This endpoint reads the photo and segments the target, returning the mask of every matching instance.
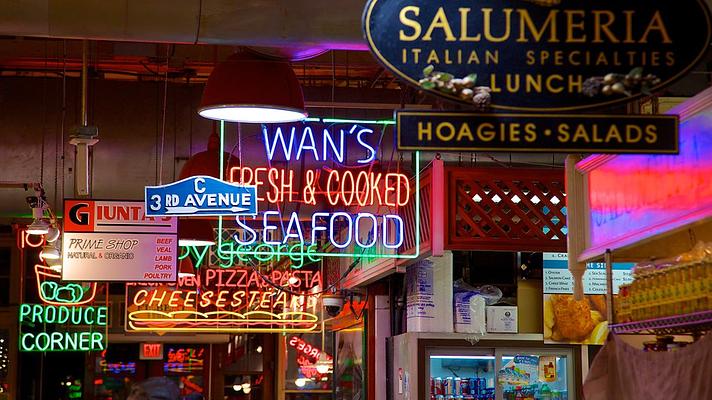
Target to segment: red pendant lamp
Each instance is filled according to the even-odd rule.
[[[214,68],[206,84],[198,112],[201,116],[209,119],[236,122],[259,123],[280,123],[304,120],[308,115],[305,108],[302,90],[294,71],[287,62],[266,59],[244,52],[234,54]]]
[[[178,276],[183,277],[196,276],[196,270],[192,261],[190,257],[186,257],[180,260],[179,267],[179,271]]]
[[[194,176],[206,175],[216,177],[220,177],[220,170],[219,166],[220,152],[219,136],[214,131],[208,139],[207,151],[197,153],[188,160],[181,170],[179,176],[179,180]],[[216,236],[210,219],[192,217],[180,219],[178,229],[179,245],[184,246],[207,246],[216,243]],[[239,166],[239,158],[226,152],[222,155],[226,161],[226,171],[235,166]]]

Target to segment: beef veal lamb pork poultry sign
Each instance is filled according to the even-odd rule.
[[[712,37],[709,10],[701,0],[656,1],[644,0],[387,0],[369,0],[364,11],[364,33],[371,50],[380,63],[400,78],[426,92],[473,107],[473,111],[491,111],[508,114],[501,122],[479,121],[481,114],[435,114],[428,112],[397,114],[398,119],[409,131],[399,133],[400,149],[451,150],[551,151],[634,152],[677,153],[677,118],[670,116],[641,117],[608,121],[569,113],[622,104],[659,91],[690,71],[704,55]],[[549,115],[567,113],[567,120],[540,126],[543,111]]]

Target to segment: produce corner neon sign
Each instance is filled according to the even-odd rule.
[[[106,339],[103,331],[96,330],[82,331],[65,331],[60,329],[65,326],[85,327],[105,329],[108,321],[107,317],[108,313],[107,307],[84,307],[57,305],[21,304],[19,312],[19,322],[21,326],[19,347],[21,351],[32,352],[81,351],[98,351],[106,349]],[[56,330],[52,332],[32,332],[22,331],[22,325],[43,326],[47,324],[55,325]]]
[[[289,257],[360,257],[367,249],[372,256],[388,258],[414,258],[419,255],[420,235],[415,235],[415,254],[401,254],[402,247],[405,242],[406,222],[397,212],[415,200],[413,232],[419,232],[420,216],[420,171],[419,158],[416,152],[414,189],[406,175],[398,172],[385,172],[371,171],[381,140],[372,129],[358,125],[333,126],[309,124],[293,125],[263,125],[263,134],[266,156],[271,161],[288,161],[331,162],[345,167],[344,170],[332,169],[325,165],[320,168],[304,168],[301,177],[296,177],[294,171],[282,168],[264,167],[233,167],[229,172],[228,181],[257,187],[257,200],[275,206],[298,203],[310,206],[322,204],[343,210],[357,208],[355,213],[342,211],[328,212],[315,211],[305,222],[298,212],[284,213],[268,209],[252,217],[239,216],[236,220],[241,232],[233,236],[238,246],[225,248],[220,234],[217,253],[225,255],[273,256],[276,249],[289,248]],[[338,252],[306,251],[323,241]],[[348,147],[357,157],[355,161],[349,161]],[[301,182],[303,187],[298,187],[294,182]],[[218,224],[222,230],[222,219]]]
[[[126,330],[136,332],[146,331],[167,332],[313,332],[318,328],[317,308],[319,295],[310,293],[318,293],[323,284],[320,272],[274,270],[265,274],[273,283],[290,289],[290,293],[273,288],[263,279],[261,274],[251,269],[234,268],[230,269],[203,268],[200,275],[181,277],[177,286],[128,284],[126,301],[127,307]]]

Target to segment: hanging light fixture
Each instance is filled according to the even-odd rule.
[[[279,123],[305,120],[308,115],[305,109],[302,90],[294,71],[287,62],[265,59],[240,51],[215,67],[206,83],[198,113],[204,118],[234,122],[261,123]]]
[[[43,219],[35,218],[31,224],[27,226],[26,232],[31,235],[44,235],[49,232],[50,224]]]
[[[332,362],[327,358],[326,354],[322,351],[318,358],[318,359],[315,365],[317,372],[321,374],[325,374],[329,372],[332,367]]]
[[[195,268],[190,257],[186,257],[180,261],[178,277],[184,277],[195,276],[196,274]]]
[[[51,260],[49,259],[56,260],[61,258],[61,256],[60,252],[58,249],[54,244],[48,244],[50,245],[43,246],[41,251],[40,253],[40,257],[44,260]]]
[[[63,267],[63,262],[62,258],[57,258],[59,259],[47,259],[46,262],[49,267],[52,271],[59,272],[61,272]]]
[[[59,239],[61,232],[56,222],[54,221],[53,221],[48,229],[48,231],[46,235],[45,234],[45,239],[48,243],[52,243],[57,241]]]
[[[44,235],[48,233],[50,225],[45,219],[44,213],[47,206],[44,199],[44,192],[40,185],[35,188],[35,196],[26,197],[27,202],[32,210],[33,222],[27,227],[26,232],[31,235]]]
[[[216,244],[215,234],[210,220],[204,219],[187,218],[179,220],[178,234],[179,240],[179,246],[208,246]]]

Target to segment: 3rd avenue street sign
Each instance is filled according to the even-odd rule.
[[[237,215],[253,215],[257,213],[257,199],[255,186],[245,186],[225,182],[210,176],[193,176],[167,185],[147,187],[145,189],[146,215],[151,216],[214,216]]]
[[[486,92],[491,96],[491,106],[494,110],[513,111],[561,111],[585,109],[622,103],[659,90],[687,73],[706,54],[712,35],[709,10],[702,0],[651,1],[640,0],[369,0],[364,12],[363,29],[370,49],[382,65],[407,82],[428,92],[459,102],[479,105],[490,100],[476,94]]]

